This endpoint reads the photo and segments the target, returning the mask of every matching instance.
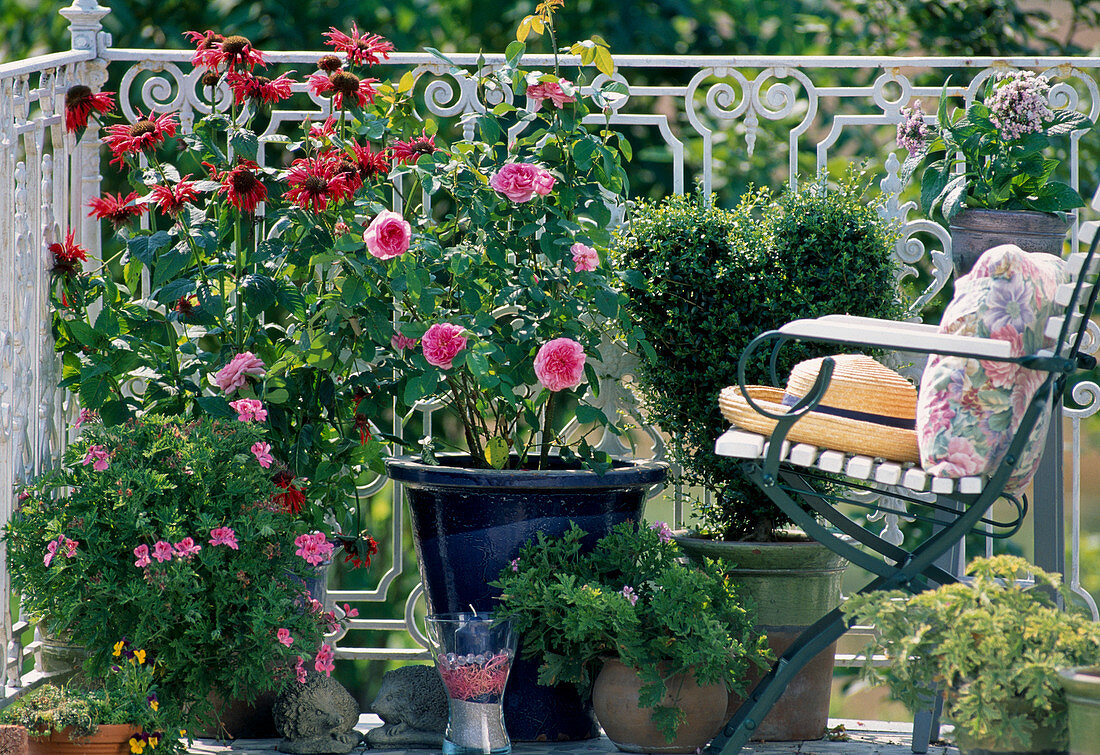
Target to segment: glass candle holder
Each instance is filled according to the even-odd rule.
[[[504,755],[511,752],[511,744],[504,726],[501,703],[516,650],[516,636],[509,620],[496,621],[488,615],[470,613],[433,614],[427,617],[427,626],[433,642],[434,659],[448,696],[449,714],[443,745],[443,755]]]

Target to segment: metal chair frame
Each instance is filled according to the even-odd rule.
[[[1054,349],[1020,357],[994,356],[979,343],[990,339],[951,336],[941,339],[942,346],[922,347],[890,330],[890,321],[861,321],[868,337],[858,338],[843,334],[818,336],[803,320],[757,337],[741,355],[737,378],[747,401],[756,411],[777,421],[762,458],[746,459],[739,464],[743,472],[807,535],[876,576],[858,592],[900,588],[915,594],[932,587],[957,581],[954,575],[935,564],[979,524],[1001,528],[1002,538],[1018,530],[1027,514],[1027,501],[1002,492],[1037,422],[1051,407],[1060,408],[1068,376],[1079,369],[1092,369],[1097,360],[1079,351],[1100,289],[1096,282],[1089,283],[1100,237],[1097,231],[1076,278]],[[929,517],[939,528],[909,551],[882,538],[841,512],[834,504],[843,502],[868,508],[868,503],[817,490],[812,483],[825,480],[855,488],[874,487],[835,476],[826,477],[810,469],[783,462],[785,439],[795,422],[818,405],[825,393],[833,372],[833,360],[825,358],[814,386],[786,415],[772,414],[755,403],[746,391],[745,368],[756,351],[771,343],[769,370],[773,385],[780,385],[776,371],[777,358],[784,344],[793,341],[813,341],[876,349],[887,348],[913,353],[943,354],[1015,363],[1047,373],[1010,443],[1003,458],[978,494],[938,494],[934,503],[908,497],[910,501],[951,517]],[[812,659],[847,631],[849,624],[838,607],[809,627],[783,654],[705,750],[712,755],[732,755],[740,751],[794,676]],[[986,515],[995,502],[1004,497],[1015,505],[1017,517],[1007,522],[995,521]]]

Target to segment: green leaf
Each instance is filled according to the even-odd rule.
[[[124,282],[131,295],[135,298],[139,297],[140,291],[141,272],[143,267],[141,261],[135,258],[130,260],[124,265],[123,270]]]
[[[949,222],[957,213],[963,209],[963,202],[965,198],[968,186],[968,183],[965,176],[958,176],[950,182],[944,191],[940,203],[940,211],[944,219]]]
[[[171,240],[167,232],[163,231],[158,231],[149,235],[139,235],[132,238],[126,243],[131,256],[139,260],[147,266],[152,267],[158,252],[170,244]]]
[[[1078,192],[1066,184],[1059,182],[1050,182],[1040,187],[1034,199],[1025,200],[1030,209],[1045,212],[1067,211],[1084,205],[1084,201]]]
[[[508,463],[509,451],[508,445],[505,439],[498,437],[493,437],[486,443],[485,450],[485,457],[487,462],[495,469],[501,469]]]
[[[244,299],[249,312],[256,316],[276,303],[278,290],[274,281],[266,275],[251,273],[244,278],[241,286],[244,293]]]
[[[305,308],[305,299],[298,287],[288,280],[283,279],[280,282],[278,290],[276,292],[276,300],[280,306],[290,312],[299,320],[305,320],[306,315]]]
[[[131,413],[128,407],[122,401],[116,400],[105,401],[99,410],[100,418],[106,426],[114,426],[123,424],[131,417]]]
[[[155,298],[159,303],[171,303],[194,292],[195,288],[195,282],[187,278],[181,278],[170,282],[157,291]]]
[[[264,399],[268,402],[274,404],[285,404],[289,399],[289,392],[283,388],[279,388],[267,391],[264,395]]]
[[[92,374],[84,377],[88,370],[86,366],[82,373],[79,394],[81,406],[93,410],[99,410],[111,395],[111,386],[108,378],[101,374]]]
[[[97,348],[103,344],[103,337],[90,325],[85,321],[81,319],[66,321],[72,335],[81,345],[91,348]]]
[[[215,396],[200,396],[197,400],[197,402],[206,414],[216,419],[235,419],[238,415],[229,404],[225,397],[221,395]]]
[[[921,206],[924,213],[931,217],[934,205],[951,179],[950,166],[949,161],[945,159],[931,163],[926,169],[921,180]]]
[[[234,152],[236,157],[256,161],[258,140],[256,134],[250,130],[246,129],[241,129],[233,132],[229,138],[229,142]]]
[[[192,256],[187,249],[177,248],[160,254],[153,266],[153,271],[151,285],[155,288],[162,286],[166,283],[175,279],[191,265]]]
[[[522,42],[517,40],[509,43],[505,50],[505,54],[507,65],[514,68],[518,66],[519,62],[526,50],[526,45]]]
[[[96,318],[95,329],[102,337],[108,339],[119,335],[121,331],[117,315],[111,308],[104,308]]]

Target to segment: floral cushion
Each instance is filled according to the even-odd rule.
[[[921,379],[917,412],[918,443],[924,468],[939,477],[958,477],[991,473],[999,464],[1045,374],[1010,363],[935,355],[931,356]],[[1053,255],[1025,252],[1014,245],[1002,245],[986,250],[968,274],[956,280],[954,298],[945,310],[940,327],[940,333],[1001,339],[1012,343],[1012,356],[1027,355],[1048,346],[1044,334],[1048,319],[1058,308],[1053,299],[1058,285],[1070,279],[1061,260]],[[1028,484],[1041,458],[1050,412],[1043,412],[1004,490],[1016,492]]]

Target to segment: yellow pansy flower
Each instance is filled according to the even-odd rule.
[[[150,700],[150,705],[151,709],[155,712],[159,710],[159,702],[156,700],[152,700],[151,702]]]
[[[138,664],[144,664],[146,656],[146,651],[142,649],[134,651],[134,658]]]
[[[125,640],[120,640],[114,644],[113,649],[113,656],[117,657],[121,655],[123,649],[125,644]]]
[[[143,751],[145,746],[145,741],[135,737],[131,737],[129,741],[130,751],[136,755],[140,755]]]

